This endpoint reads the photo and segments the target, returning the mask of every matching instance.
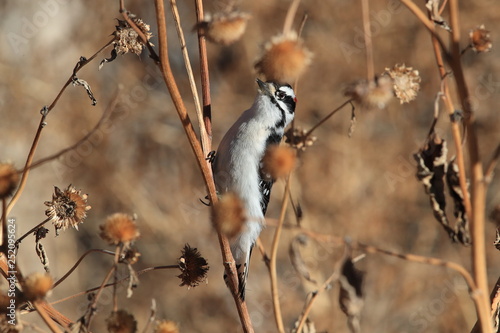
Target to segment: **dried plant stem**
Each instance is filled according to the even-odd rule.
[[[126,277],[119,280],[115,282],[106,284],[103,286],[95,287],[82,292],[77,293],[75,294],[56,301],[49,303],[52,305],[58,304],[77,297],[82,296],[101,289],[101,287],[104,288],[110,287],[123,282],[126,281],[132,277],[130,275]],[[156,270],[167,269],[179,269],[179,265],[162,265],[164,266],[159,266],[149,267],[136,272],[136,275],[139,276],[145,273]]]
[[[212,204],[218,202],[211,170],[206,160],[200,143],[197,139],[194,129],[189,117],[170,67],[167,44],[167,38],[166,21],[164,9],[164,5],[162,0],[155,0],[156,14],[158,29],[158,34],[160,53],[160,67],[163,77],[184,129],[207,187],[209,194],[209,198]],[[232,256],[228,240],[222,233],[218,232],[218,236],[222,257],[228,277],[228,283],[235,302],[244,332],[254,332],[245,302],[241,300],[238,294],[238,283],[234,259]]]
[[[295,15],[297,11],[300,0],[293,0],[291,4],[290,5],[285,18],[283,29],[283,35],[289,35],[292,30],[293,21],[295,17]]]
[[[200,30],[198,30],[199,59],[200,63],[200,75],[202,92],[204,129],[200,132],[203,151],[205,156],[210,152],[212,142],[211,103],[210,86],[208,62],[208,57],[206,45],[206,38],[202,35]],[[204,17],[203,0],[195,0],[196,14],[198,23],[202,22]],[[206,161],[207,165],[210,162]]]
[[[46,118],[49,113],[56,105],[58,101],[69,84],[71,84],[78,71],[90,62],[101,52],[110,45],[115,40],[113,38],[88,59],[82,57],[73,70],[73,73],[63,86],[54,100],[48,107],[44,107],[41,111],[42,116],[39,123],[37,130],[24,167],[19,186],[7,207],[6,211],[6,215],[8,215],[13,207],[16,203],[21,195],[26,185],[28,176],[30,172],[30,168],[37,148],[39,143],[42,131],[46,124]]]
[[[449,0],[450,23],[452,30],[451,57],[450,64],[453,70],[455,80],[462,107],[464,111],[464,121],[468,136],[468,151],[470,160],[471,184],[471,198],[472,214],[471,225],[472,247],[472,262],[474,278],[478,288],[482,311],[479,314],[479,318],[483,332],[492,332],[492,325],[486,310],[489,306],[488,295],[488,285],[486,264],[485,241],[485,213],[486,189],[483,172],[483,168],[480,156],[478,140],[476,129],[475,116],[473,112],[468,89],[466,83],[461,63],[459,10],[457,0]]]
[[[73,150],[77,148],[84,143],[89,140],[90,137],[103,125],[104,121],[108,119],[110,115],[115,109],[117,104],[118,104],[118,100],[119,94],[117,93],[107,107],[98,122],[94,127],[94,128],[78,141],[74,144],[54,154],[41,159],[31,164],[30,169],[33,169],[55,159],[56,159],[68,152]]]
[[[373,80],[375,76],[374,67],[373,49],[372,38],[370,27],[369,4],[369,0],[361,0],[364,35],[366,51],[367,76],[367,80]]]
[[[70,275],[71,275],[73,271],[77,268],[83,259],[88,255],[95,252],[98,252],[111,255],[115,255],[115,253],[111,251],[99,249],[90,249],[85,252],[78,260],[69,271],[53,284],[53,289],[55,288],[61,283]]]
[[[118,271],[118,266],[119,256],[122,251],[123,247],[123,244],[121,244],[116,247],[114,259],[114,267],[115,267],[114,272],[114,276],[113,297],[113,312],[117,312],[118,310],[118,296],[117,291]]]
[[[184,35],[180,20],[180,17],[177,6],[177,0],[170,0],[171,8],[179,39],[181,49],[191,90],[198,119],[199,124],[201,141],[203,150],[205,155],[208,154],[209,144],[210,143],[206,142],[207,138],[206,127],[205,129],[203,114],[197,90],[193,72],[189,57]]]
[[[269,269],[271,284],[271,289],[274,313],[276,323],[279,333],[285,333],[284,327],[283,320],[281,313],[279,298],[279,292],[278,285],[276,268],[277,254],[278,246],[284,221],[289,198],[290,186],[291,174],[289,174],[286,179],[286,183],[282,201],[281,209],[277,227],[275,231],[271,248],[270,258],[269,263]]]
[[[412,1],[410,0],[399,0],[420,20],[433,36],[434,36],[441,47],[441,48],[444,52],[446,49],[445,44],[437,33],[435,27],[434,22],[428,19],[424,12]],[[445,54],[446,58],[448,58],[448,54],[446,52]]]
[[[314,130],[315,130],[328,120],[329,118],[339,111],[345,106],[348,104],[351,104],[352,106],[352,99],[349,99],[343,103],[338,107],[332,111],[315,125],[303,136],[307,137],[310,136]]]
[[[50,221],[51,218],[47,218],[47,219],[43,221],[31,229],[22,236],[21,237],[17,239],[15,243],[16,247],[20,244],[23,239],[24,239],[32,233],[39,229],[40,228],[45,224]]]
[[[96,288],[97,292],[90,306],[90,309],[88,319],[86,322],[86,326],[88,330],[89,329],[94,315],[96,311],[97,303],[108,280],[109,280],[116,269],[116,265],[113,265],[108,272],[103,280],[103,281],[100,286],[101,287]]]
[[[456,163],[459,170],[459,182],[461,190],[463,194],[463,202],[468,219],[470,222],[472,217],[471,210],[471,203],[469,195],[466,172],[465,171],[465,164],[460,127],[458,122],[454,121],[450,123],[453,140],[455,147]],[[434,35],[431,35],[433,47],[437,65],[442,82],[442,93],[444,97],[444,101],[448,113],[451,117],[456,109],[453,103],[449,88],[447,77],[448,77],[445,66],[441,50],[438,42]],[[435,121],[437,121],[437,117],[435,114]]]
[[[340,270],[341,264],[346,260],[346,255],[344,254],[343,258],[336,264],[333,272],[325,282],[321,285],[319,289],[311,293],[308,302],[306,303],[300,316],[300,320],[294,333],[301,333],[305,323],[312,308],[314,302],[321,293],[327,289],[328,289],[332,282],[337,281],[340,277]]]
[[[34,307],[43,320],[53,333],[62,333],[62,332],[56,324],[51,318],[46,311],[44,307],[40,306],[40,301],[36,301],[32,303]]]

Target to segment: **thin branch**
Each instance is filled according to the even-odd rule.
[[[15,244],[16,248],[17,248],[22,241],[24,239],[32,233],[39,229],[40,228],[45,224],[51,220],[51,218],[49,217],[31,229],[22,236],[16,240]]]
[[[347,257],[346,255],[347,251],[345,251],[343,256],[336,264],[333,272],[328,278],[321,286],[319,289],[309,294],[311,295],[308,302],[305,305],[301,314],[299,323],[295,331],[297,333],[301,333],[305,323],[312,308],[314,302],[320,294],[329,288],[332,282],[337,281],[340,277],[341,267]]]
[[[472,217],[471,221],[472,255],[472,262],[474,279],[478,288],[478,296],[480,300],[477,309],[482,331],[486,333],[492,332],[492,327],[489,315],[488,286],[485,246],[485,216],[486,186],[484,180],[483,168],[480,156],[478,139],[477,135],[475,117],[473,112],[470,98],[461,62],[459,10],[457,0],[449,0],[450,23],[452,30],[451,57],[450,62],[453,71],[458,93],[462,107],[464,111],[464,122],[467,130],[468,138],[468,151],[470,159],[471,181],[471,195]]]
[[[364,36],[366,51],[367,80],[373,80],[375,76],[374,69],[373,46],[372,41],[372,37],[370,27],[370,17],[369,4],[369,0],[361,0],[362,8],[363,27],[364,31]]]
[[[61,303],[77,297],[85,295],[98,290],[102,288],[99,286],[87,290],[64,298],[50,303],[50,305],[53,305]],[[137,276],[139,276],[145,273],[150,272],[155,270],[168,269],[177,269],[180,267],[177,265],[162,265],[164,266],[159,266],[149,267],[136,272]],[[131,276],[130,275],[121,279],[116,282],[106,284],[102,287],[105,288],[110,287],[116,285],[114,284],[119,284],[131,278]]]
[[[191,91],[193,98],[199,125],[202,148],[205,156],[209,151],[209,142],[206,142],[207,137],[206,128],[204,124],[204,120],[203,113],[200,102],[197,90],[193,72],[187,48],[185,39],[180,20],[180,17],[177,6],[177,0],[170,0],[171,8],[179,39],[181,50],[182,52]],[[203,140],[205,137],[205,141]]]
[[[205,36],[198,30],[199,59],[200,63],[200,75],[202,92],[204,128],[200,128],[201,141],[203,150],[205,157],[211,150],[212,139],[211,98],[207,50]],[[195,0],[197,20],[198,25],[204,18],[203,0]],[[210,162],[206,161],[207,165]]]
[[[197,138],[192,124],[188,115],[170,66],[168,54],[166,22],[164,4],[162,0],[155,0],[156,15],[158,27],[158,34],[160,54],[160,68],[167,87],[192,149],[208,190],[210,202],[214,205],[217,201],[217,196],[211,170],[206,160],[200,143]],[[246,304],[239,296],[238,291],[238,282],[234,260],[232,255],[227,237],[218,231],[218,236],[223,262],[225,266],[228,279],[228,283],[236,305],[242,326],[245,332],[253,332],[253,329]]]
[[[53,333],[62,333],[62,332],[56,324],[51,318],[42,306],[41,307],[39,301],[35,301],[32,303],[35,309],[41,317],[43,320]]]
[[[90,249],[85,252],[72,267],[70,270],[57,281],[54,284],[52,289],[56,288],[56,287],[66,279],[78,266],[85,257],[90,254],[96,252],[104,253],[105,254],[114,255],[115,253],[111,251],[99,249]]]
[[[7,216],[20,197],[26,185],[31,166],[36,150],[38,146],[43,128],[46,126],[46,119],[51,110],[55,107],[58,101],[69,84],[73,83],[73,79],[82,68],[89,63],[101,52],[110,45],[112,44],[115,39],[114,38],[106,44],[88,59],[83,57],[79,61],[75,66],[72,74],[63,86],[56,97],[50,105],[51,106],[44,106],[40,112],[42,115],[31,147],[24,167],[23,172],[19,186],[7,207]]]
[[[287,36],[291,33],[292,29],[293,22],[297,11],[300,0],[293,0],[291,4],[290,5],[285,18],[283,29],[283,35]]]
[[[108,106],[98,122],[94,127],[94,128],[78,141],[74,144],[54,154],[41,159],[33,163],[30,167],[31,170],[46,163],[50,161],[58,158],[68,152],[73,150],[77,148],[84,143],[89,140],[89,139],[102,125],[108,118],[112,112],[116,107],[118,100],[119,94],[117,93],[112,100]],[[24,172],[25,170],[21,171]]]
[[[284,327],[283,320],[281,313],[279,298],[279,293],[276,268],[278,246],[281,235],[282,227],[284,222],[286,211],[289,199],[290,185],[291,179],[291,174],[289,174],[286,179],[286,184],[283,196],[280,214],[277,227],[275,231],[271,248],[270,260],[268,265],[270,276],[272,297],[275,320],[279,333],[285,333]]]
[[[97,303],[105,287],[107,282],[111,277],[116,269],[116,265],[112,265],[112,266],[106,275],[101,284],[100,287],[96,288],[97,292],[93,299],[92,303],[90,305],[90,309],[87,321],[86,322],[86,328],[89,329],[94,315],[96,313]]]
[[[307,137],[311,135],[314,130],[315,130],[328,120],[329,118],[339,111],[345,106],[348,104],[351,104],[352,106],[352,99],[349,99],[343,103],[338,107],[332,111],[321,120],[308,131],[304,136]]]
[[[448,59],[450,54],[446,53],[447,48],[446,48],[444,43],[436,31],[434,22],[428,19],[424,12],[414,3],[410,0],[399,0],[420,20],[429,31],[436,39],[444,53],[444,54],[447,59]]]

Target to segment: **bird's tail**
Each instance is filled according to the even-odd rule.
[[[251,255],[255,243],[252,243],[247,251],[242,250],[241,247],[231,248],[235,261],[237,273],[238,281],[238,291],[239,297],[243,300],[245,300],[245,295],[246,283],[248,276]],[[227,274],[224,274],[224,280],[229,287]]]

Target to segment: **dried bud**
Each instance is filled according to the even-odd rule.
[[[307,130],[295,127],[290,129],[286,131],[285,136],[285,142],[295,149],[304,151],[307,147],[312,146],[317,139],[317,137],[308,134]]]
[[[488,52],[492,49],[492,44],[490,36],[490,31],[485,29],[484,24],[470,31],[469,35],[470,41],[470,45],[475,52],[480,53],[484,52]]]
[[[51,290],[53,286],[53,279],[49,274],[45,273],[41,273],[37,272],[30,275],[25,278],[21,283],[22,288],[24,297],[29,301],[33,301],[44,298]]]
[[[311,62],[312,57],[312,53],[303,45],[303,41],[294,32],[286,35],[279,35],[271,38],[270,42],[265,44],[263,54],[257,62],[255,67],[259,73],[265,76],[267,80],[281,82],[294,82],[305,70]]]
[[[408,103],[416,98],[417,94],[420,89],[420,85],[421,79],[418,70],[415,70],[411,67],[407,67],[403,64],[396,64],[392,69],[386,68],[386,72],[384,74],[388,75],[392,78],[393,82],[393,87],[395,96],[399,99],[401,104]]]
[[[230,238],[235,236],[240,233],[246,218],[246,215],[243,204],[239,197],[231,192],[223,195],[218,202],[214,205],[213,216],[213,221],[216,228],[218,230]]]
[[[124,54],[132,52],[138,55],[141,53],[145,45],[138,34],[127,22],[122,20],[118,20],[118,24],[114,33],[116,37],[116,41],[114,43],[114,50],[119,54]],[[132,15],[129,15],[133,21],[145,36],[148,40],[152,37],[152,33],[150,33],[150,26],[142,21],[141,19],[137,18]]]
[[[229,45],[239,40],[245,31],[250,15],[246,13],[234,12],[235,11],[228,13],[220,13],[206,16],[204,21],[199,23],[198,27],[203,35],[211,42],[223,45]]]
[[[19,176],[13,165],[10,163],[0,163],[0,200],[9,197],[13,193],[17,186],[19,180]]]
[[[100,235],[103,240],[107,241],[111,245],[125,244],[127,247],[140,236],[140,233],[135,222],[134,218],[126,214],[122,213],[116,213],[107,217],[107,218],[104,224],[99,226],[100,230],[101,230]]]
[[[154,330],[154,333],[179,333],[179,329],[178,326],[175,322],[168,320],[164,320],[157,322],[156,326]]]
[[[296,154],[294,150],[290,148],[283,146],[276,145],[272,145],[267,149],[265,154],[262,160],[262,169],[263,173],[269,175],[271,179],[276,179],[287,176],[293,169],[295,165],[296,159]]]
[[[387,76],[381,76],[369,81],[367,80],[361,80],[351,83],[344,91],[344,95],[349,97],[363,106],[368,109],[376,108],[383,109],[393,96],[392,84],[393,84],[392,79]]]
[[[112,312],[106,321],[108,332],[113,333],[133,333],[137,332],[137,323],[133,315],[124,310],[119,310],[115,312]]]
[[[178,261],[178,263],[181,273],[178,277],[182,280],[180,286],[188,285],[188,288],[199,286],[197,285],[202,282],[206,280],[206,276],[209,269],[208,263],[205,258],[203,258],[196,248],[191,248],[187,243],[182,250],[182,254]]]
[[[91,209],[91,206],[87,205],[87,194],[82,194],[80,189],[78,192],[72,185],[69,185],[67,189],[63,191],[56,186],[55,187],[55,192],[53,195],[52,201],[46,201],[45,205],[49,207],[45,212],[46,216],[50,219],[55,227],[56,235],[58,235],[60,229],[64,230],[69,226],[71,226],[78,230],[78,224],[83,222],[87,216],[87,211]]]

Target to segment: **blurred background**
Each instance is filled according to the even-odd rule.
[[[145,52],[140,56],[126,54],[98,70],[99,61],[110,54],[110,47],[77,74],[90,84],[98,102],[94,108],[83,88],[69,86],[48,119],[34,160],[45,157],[73,144],[91,130],[119,91],[119,104],[109,120],[84,146],[32,171],[23,195],[9,216],[15,218],[19,237],[46,217],[44,202],[51,199],[54,185],[64,189],[70,184],[88,194],[92,209],[78,231],[70,228],[56,237],[52,225],[45,241],[52,276],[59,279],[88,248],[110,248],[97,234],[107,215],[117,212],[137,214],[141,237],[136,245],[142,255],[135,269],[176,263],[184,243],[197,248],[209,263],[208,283],[189,290],[179,286],[178,270],[156,271],[140,276],[140,284],[130,299],[125,298],[125,286],[120,288],[120,307],[134,314],[141,331],[149,317],[152,298],[157,301],[157,317],[177,321],[182,332],[241,332],[234,303],[222,280],[223,269],[217,238],[209,219],[209,209],[199,202],[207,194],[190,147],[157,68]],[[440,81],[428,32],[399,1],[370,0],[370,15],[373,37],[375,72],[380,73],[400,62],[419,70],[422,80],[417,100],[401,106],[395,98],[385,110],[356,110],[357,122],[353,136],[349,138],[350,108],[340,111],[316,131],[317,143],[301,154],[292,185],[293,198],[303,209],[302,226],[315,232],[347,237],[391,250],[441,258],[470,267],[470,249],[450,242],[444,230],[435,221],[422,185],[416,181],[413,155],[423,145],[431,122]],[[0,73],[0,159],[23,167],[40,119],[39,109],[53,101],[81,56],[89,57],[110,40],[119,16],[118,1],[8,0],[0,3]],[[362,332],[469,332],[475,321],[475,309],[463,280],[453,271],[370,254],[356,265],[365,272],[365,304],[361,320]],[[317,1],[302,0],[293,27],[297,28],[304,13],[309,15],[302,34],[307,48],[315,54],[311,64],[298,83],[296,126],[308,129],[346,100],[341,91],[349,82],[367,76],[360,2],[343,0]],[[265,42],[281,31],[290,0],[240,1],[240,10],[253,14],[243,38],[231,46],[208,45],[212,100],[214,149],[239,114],[250,106],[256,93],[254,65]],[[462,46],[467,46],[469,31],[481,24],[492,32],[493,50],[484,54],[464,53],[463,60],[466,78],[476,108],[481,157],[486,165],[500,140],[500,116],[496,102],[500,94],[500,57],[495,40],[500,30],[500,3],[492,0],[462,1],[461,6]],[[308,293],[319,286],[301,279],[293,269],[287,250],[298,230],[285,230],[279,247],[278,274],[285,327],[291,328],[301,312]],[[267,270],[258,251],[254,251],[247,291],[248,306],[257,332],[275,332]],[[99,285],[112,263],[112,257],[93,253],[51,294],[50,302]],[[348,332],[345,315],[339,310],[337,287],[320,295],[310,315],[318,332]],[[301,252],[313,278],[320,284],[331,274],[343,248],[310,240]],[[176,33],[167,2],[170,61],[196,128],[196,119]],[[192,30],[195,23],[194,1],[179,1],[179,9],[195,74],[199,71],[196,34]],[[18,259],[24,274],[44,270],[34,251],[34,242],[31,236],[22,243]],[[486,223],[489,283],[492,288],[500,273],[498,254],[493,245],[496,225]],[[153,44],[157,45],[153,2],[126,2],[127,8],[151,25]],[[76,321],[89,305],[84,295],[54,306],[71,319]],[[111,290],[104,292],[93,326],[93,332],[105,332],[105,319],[112,310]],[[499,180],[496,176],[488,189],[487,215],[500,203]],[[278,218],[283,182],[275,184],[267,217]],[[443,109],[436,131],[449,142],[449,157],[454,155],[447,115]],[[260,237],[269,250],[275,228],[269,226]],[[35,313],[21,317],[24,322],[44,327]],[[217,1],[206,1],[206,10],[213,13],[221,6]],[[286,223],[295,224],[295,216],[289,210]],[[129,272],[122,266],[120,273],[124,276]],[[36,331],[28,325],[25,332]]]

